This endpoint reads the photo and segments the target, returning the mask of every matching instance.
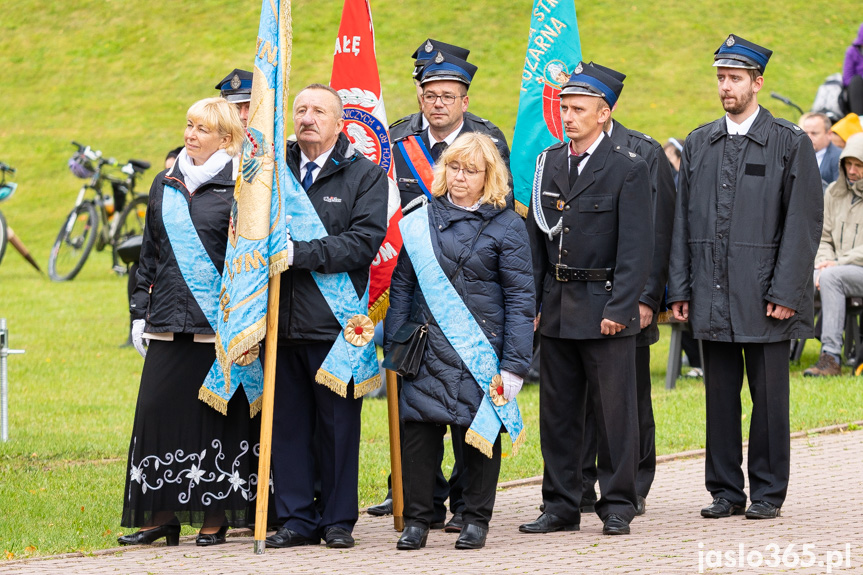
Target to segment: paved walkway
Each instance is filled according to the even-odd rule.
[[[254,555],[250,537],[232,537],[227,544],[207,549],[195,547],[193,538],[185,538],[179,547],[122,548],[93,556],[21,561],[0,565],[0,573],[21,574],[201,574],[323,574],[442,573],[454,575],[500,573],[570,574],[581,573],[695,574],[700,573],[863,573],[863,432],[845,432],[792,439],[792,473],[790,490],[780,520],[750,521],[741,516],[720,520],[701,519],[699,511],[710,499],[703,486],[704,457],[680,458],[660,463],[645,515],[634,520],[630,536],[607,537],[601,534],[602,524],[594,514],[583,518],[580,532],[533,535],[519,534],[517,526],[536,517],[541,496],[539,484],[522,485],[500,491],[486,548],[479,551],[457,551],[452,547],[457,535],[433,531],[424,550],[411,553],[394,550],[398,535],[392,528],[392,518],[373,518],[363,513],[354,531],[358,547],[344,551],[330,550],[324,546],[282,550],[269,548],[264,555]]]

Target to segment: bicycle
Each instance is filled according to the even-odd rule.
[[[17,187],[16,183],[6,181],[6,174],[15,175],[16,170],[7,164],[0,162],[0,190],[0,202],[7,200],[13,195]],[[5,218],[0,211],[0,263],[2,263],[8,242],[8,227]]]
[[[118,162],[112,158],[103,158],[102,153],[76,142],[71,142],[78,148],[67,164],[75,176],[89,181],[79,189],[75,204],[60,230],[51,251],[48,268],[49,277],[55,281],[73,280],[80,271],[94,246],[98,252],[110,245],[112,249],[113,271],[119,274],[126,273],[115,247],[130,237],[143,233],[148,198],[148,194],[135,192],[136,178],[152,166],[149,162],[131,159],[119,169],[126,177],[115,177],[104,172],[105,167],[119,167]],[[112,193],[103,192],[104,183],[110,183]],[[125,203],[130,194],[132,199]]]

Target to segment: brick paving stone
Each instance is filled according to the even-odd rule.
[[[540,535],[519,534],[518,525],[536,518],[541,497],[538,481],[499,491],[486,549],[475,551],[456,551],[453,546],[457,535],[436,531],[430,534],[426,549],[414,552],[395,551],[398,534],[392,528],[392,518],[377,518],[362,514],[354,532],[358,546],[350,550],[329,550],[325,546],[290,549],[268,549],[264,555],[253,555],[251,537],[231,537],[226,545],[204,549],[194,546],[194,537],[183,538],[179,547],[121,548],[89,556],[17,561],[0,564],[0,573],[21,575],[52,574],[296,574],[381,574],[385,573],[470,575],[491,573],[552,575],[557,574],[722,574],[823,573],[863,574],[863,524],[858,510],[863,509],[863,433],[857,431],[800,437],[792,440],[792,471],[788,497],[778,520],[750,521],[741,516],[716,520],[701,519],[699,510],[712,500],[704,488],[704,458],[694,457],[660,462],[644,516],[634,519],[630,536],[607,537],[601,534],[602,525],[596,514],[582,517],[581,531]],[[814,555],[814,564],[808,567],[799,566],[804,543]],[[758,553],[777,566],[754,565]],[[737,558],[740,544],[745,552],[742,562]],[[799,563],[792,564],[796,552]]]

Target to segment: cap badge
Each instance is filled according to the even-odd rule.
[[[583,71],[583,64],[580,62],[577,66],[574,71],[575,74],[581,74]]]
[[[429,39],[427,41],[424,48],[425,52],[430,53],[435,49]]]
[[[435,63],[439,64],[443,62],[444,60],[444,58],[443,53],[439,52],[435,58]]]
[[[730,47],[734,45],[735,44],[735,40],[733,36],[734,35],[730,35],[725,42],[726,46]]]
[[[241,86],[241,80],[237,74],[235,74],[232,78],[230,84],[232,88],[236,90],[237,89]]]

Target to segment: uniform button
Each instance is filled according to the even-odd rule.
[[[598,204],[595,203],[594,205],[594,209],[598,209]]]
[[[721,239],[723,238],[723,236],[720,232],[720,234],[718,234],[718,238]]]
[[[569,250],[565,249],[561,251],[563,256],[567,256],[568,255],[568,251]]]
[[[564,227],[563,231],[565,232],[563,233],[569,233],[570,229],[569,227]]]
[[[721,287],[718,283],[715,287],[717,288],[715,289],[721,289]]]
[[[723,188],[727,188],[727,184],[723,184],[722,186]]]
[[[564,209],[567,211],[570,210],[570,205],[565,205]]]

